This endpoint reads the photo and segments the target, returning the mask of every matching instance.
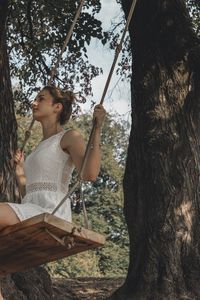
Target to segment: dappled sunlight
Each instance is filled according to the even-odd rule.
[[[184,201],[179,207],[175,209],[175,215],[177,220],[178,226],[177,236],[182,239],[182,241],[189,243],[191,243],[192,238],[191,236],[193,221],[194,214],[194,210],[192,206],[192,202],[190,201]]]
[[[158,120],[170,120],[175,114],[180,112],[185,104],[188,94],[191,90],[191,85],[190,83],[188,70],[185,67],[183,62],[180,62],[177,68],[175,73],[174,71],[173,77],[167,79],[161,76],[162,83],[161,87],[158,92],[158,98],[153,109],[149,113],[153,119]],[[174,81],[177,83],[175,88]],[[180,81],[181,78],[181,83]]]

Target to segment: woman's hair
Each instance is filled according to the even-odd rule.
[[[55,86],[46,86],[42,89],[44,90],[48,90],[49,92],[53,98],[53,103],[61,103],[63,107],[59,116],[59,121],[61,125],[65,124],[70,118],[72,111],[72,107],[73,101],[74,103],[76,99],[76,95],[73,92],[69,91],[63,91],[59,88]]]

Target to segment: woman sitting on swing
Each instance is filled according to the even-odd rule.
[[[23,154],[18,150],[14,157],[14,161],[16,165],[16,173],[20,189],[23,197],[21,204],[9,203],[0,203],[0,229],[17,223],[26,219],[45,212],[51,213],[68,192],[68,187],[74,166],[78,172],[80,171],[85,151],[85,143],[80,133],[75,130],[64,130],[62,126],[68,121],[72,112],[72,104],[75,99],[73,92],[63,92],[58,88],[51,86],[45,86],[37,96],[32,105],[34,119],[41,123],[43,132],[43,138],[34,151],[29,155],[24,164],[23,159]],[[103,121],[105,117],[105,111],[102,105],[96,105],[94,109],[93,117],[96,123],[96,127],[94,136],[85,168],[83,174],[83,180],[89,180],[94,181],[98,175],[100,167],[100,160],[101,156],[100,141],[101,129]],[[68,199],[57,211],[55,215],[68,221],[71,222],[71,209],[70,202]]]

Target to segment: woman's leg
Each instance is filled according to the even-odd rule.
[[[14,211],[8,204],[4,203],[0,203],[0,230],[5,227],[9,225],[13,225],[20,222],[19,218],[18,217],[15,213]]]

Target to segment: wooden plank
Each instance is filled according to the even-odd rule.
[[[68,234],[72,233],[73,230],[76,229],[73,235],[80,238],[81,239],[87,239],[88,241],[99,243],[100,245],[104,245],[105,243],[105,238],[103,235],[96,233],[92,231],[79,226],[73,223],[71,223],[55,216],[47,213],[44,213],[16,224],[17,225],[9,226],[0,232],[0,238],[10,233],[11,232],[13,233],[17,231],[17,233],[21,229],[26,227],[28,228],[32,226],[43,227],[45,223],[48,228],[50,226],[52,230],[54,226],[56,231],[59,235],[59,228],[64,233],[68,233]]]
[[[40,215],[6,228],[0,232],[0,274],[7,274],[24,270],[42,264],[69,256],[80,252],[102,246],[105,242],[105,237],[90,230],[85,229],[49,214],[42,214]],[[54,238],[51,234],[55,235],[58,238],[68,237],[73,238],[75,243],[71,249],[69,249]]]
[[[42,214],[35,216],[31,218],[25,220],[25,221],[17,223],[17,224],[11,226],[7,226],[7,227],[0,231],[0,238],[10,233],[10,232],[15,233],[13,232],[18,231],[22,228],[29,227],[37,225],[38,226],[44,222],[44,218],[45,214]]]
[[[49,214],[45,214],[44,218],[44,222],[49,225],[49,226],[46,227],[49,228],[53,229],[54,226],[55,228],[55,230],[59,229],[60,230],[64,232],[67,232],[65,231],[72,233],[72,235],[80,239],[81,240],[86,240],[89,242],[94,243],[94,242],[100,245],[104,245],[105,243],[105,238],[104,236],[100,234],[84,228],[76,225],[76,224],[68,222],[62,219],[58,218],[53,215]],[[59,233],[59,231],[56,231],[57,233],[58,235]],[[51,224],[51,227],[48,227],[50,226]]]

